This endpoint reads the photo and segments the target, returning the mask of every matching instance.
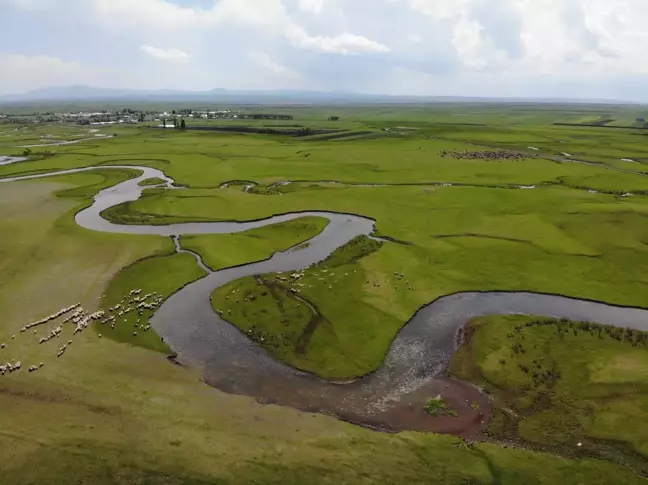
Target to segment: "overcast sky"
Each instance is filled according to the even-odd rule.
[[[486,96],[581,97],[648,101],[648,0],[0,0],[0,93],[21,92],[42,87],[82,84],[104,87],[159,89],[296,89],[339,90],[372,93]]]

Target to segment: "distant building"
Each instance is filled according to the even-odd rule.
[[[636,120],[638,122],[644,123],[645,121],[645,117],[637,117]]]

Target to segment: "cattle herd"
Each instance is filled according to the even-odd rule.
[[[456,150],[444,150],[440,152],[440,156],[445,158],[466,159],[471,160],[494,161],[505,160],[510,161],[523,160],[535,157],[534,156],[526,153],[511,151],[478,151]]]
[[[127,315],[132,312],[138,315],[134,324],[135,330],[133,336],[137,336],[137,330],[148,331],[152,328],[150,324],[141,323],[144,311],[153,311],[162,303],[163,299],[161,295],[155,292],[140,296],[142,289],[133,289],[121,299],[120,303],[108,308],[108,310],[100,310],[91,313],[84,310],[80,303],[66,307],[42,319],[23,326],[19,331],[23,334],[34,328],[33,334],[38,334],[38,328],[51,322],[54,326],[49,328],[46,334],[39,339],[39,344],[45,344],[51,340],[61,337],[65,324],[70,323],[75,325],[73,336],[85,330],[93,322],[103,325],[110,324],[112,330],[118,322],[128,323]],[[0,365],[0,376],[22,370],[22,364],[20,360],[12,360]],[[57,358],[62,357],[73,341],[69,340],[57,350]],[[41,361],[39,364],[28,367],[30,373],[42,368],[45,364]],[[0,351],[3,351],[9,346],[5,343],[0,343]],[[12,335],[12,340],[16,340],[16,335]]]

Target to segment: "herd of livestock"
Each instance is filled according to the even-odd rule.
[[[20,329],[20,333],[25,333],[32,329],[34,334],[38,334],[38,328],[51,322],[53,323],[62,317],[65,317],[48,330],[47,334],[39,339],[39,344],[44,344],[54,339],[60,338],[65,324],[71,323],[75,325],[73,336],[85,330],[93,322],[103,325],[110,324],[113,330],[117,322],[128,323],[127,315],[132,312],[137,312],[138,316],[134,328],[133,336],[137,336],[137,330],[148,332],[152,325],[141,323],[144,311],[154,311],[163,301],[162,296],[155,292],[140,296],[142,289],[133,289],[117,304],[105,310],[100,310],[91,313],[84,310],[80,303],[66,307],[40,320],[27,324]],[[0,365],[0,376],[22,370],[22,363],[18,360],[13,360]],[[69,340],[60,347],[57,353],[58,358],[62,357],[73,342]],[[39,364],[28,367],[30,373],[42,368],[45,364],[41,361]],[[7,348],[7,343],[0,343],[0,350]],[[12,340],[16,340],[16,335],[12,335]],[[100,339],[103,334],[98,334]]]
[[[515,161],[528,159],[534,157],[526,153],[511,151],[494,151],[490,150],[482,151],[452,150],[444,150],[440,152],[440,156],[445,158],[466,159],[471,160],[494,161],[504,160],[509,161]]]

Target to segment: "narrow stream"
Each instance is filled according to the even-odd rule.
[[[0,156],[0,166],[5,165],[21,162],[28,160],[28,158],[24,157],[23,157],[22,157]]]
[[[411,429],[453,433],[471,437],[488,416],[488,399],[470,385],[442,377],[457,346],[457,333],[470,318],[487,315],[524,314],[598,322],[602,324],[648,330],[648,310],[620,307],[558,296],[520,292],[466,292],[442,297],[419,310],[404,327],[393,342],[381,367],[373,373],[349,383],[328,382],[277,361],[235,327],[221,318],[211,307],[210,296],[215,289],[241,278],[260,274],[301,270],[321,261],[357,236],[373,234],[375,221],[361,216],[318,211],[283,214],[255,221],[172,224],[164,226],[114,224],[99,216],[103,210],[125,202],[137,200],[145,188],[138,185],[141,180],[157,177],[164,180],[167,187],[174,187],[173,181],[158,169],[136,166],[103,166],[68,170],[53,173],[0,179],[2,183],[110,168],[136,169],[143,172],[140,176],[100,191],[91,206],[79,212],[74,218],[81,227],[101,232],[171,236],[178,251],[191,253],[208,273],[205,277],[185,287],[166,300],[151,320],[151,324],[177,354],[180,363],[202,369],[206,383],[227,392],[251,396],[262,402],[291,406],[302,410],[331,414],[348,421],[382,429],[396,430]],[[268,260],[214,272],[205,265],[200,256],[181,247],[179,236],[186,234],[228,234],[295,219],[304,216],[326,217],[330,222],[322,233],[308,241],[308,246],[276,253]],[[421,411],[426,398],[440,394],[461,414],[458,418],[430,418]],[[471,409],[472,402],[478,402],[482,411]]]
[[[83,138],[72,140],[44,143],[34,144],[20,145],[10,146],[13,148],[36,148],[49,147],[62,146],[76,144],[81,143],[87,141],[93,141],[111,138],[115,135],[101,134],[97,134],[93,137],[89,138]]]
[[[213,270],[205,264],[201,256],[197,253],[193,251],[182,248],[180,240],[180,236],[174,235],[172,237],[177,253],[184,253],[191,254],[196,260],[198,265],[207,273],[213,273]]]

